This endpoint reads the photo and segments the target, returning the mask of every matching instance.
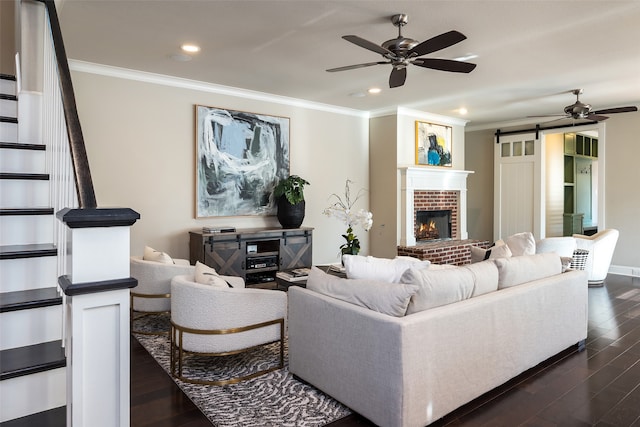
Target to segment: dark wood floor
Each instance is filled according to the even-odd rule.
[[[460,408],[432,425],[437,426],[565,426],[640,427],[640,279],[621,276],[609,275],[605,288],[589,288],[589,332],[586,350],[578,353],[575,349],[570,349]],[[207,420],[140,345],[132,338],[131,347],[131,426],[211,426]],[[368,426],[373,425],[356,414],[331,424],[332,427]]]

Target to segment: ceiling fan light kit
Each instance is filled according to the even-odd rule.
[[[420,58],[421,56],[444,49],[465,40],[466,36],[459,32],[454,30],[444,33],[422,42],[402,36],[402,27],[407,24],[409,17],[405,14],[396,14],[391,17],[392,24],[398,28],[398,37],[386,41],[379,45],[355,35],[346,35],[342,38],[358,46],[379,54],[386,60],[333,68],[325,71],[336,72],[390,63],[393,67],[389,79],[389,87],[392,88],[404,85],[407,74],[407,65],[413,65],[443,71],[462,73],[470,73],[477,65],[457,60],[433,58]]]

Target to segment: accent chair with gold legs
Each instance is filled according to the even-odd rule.
[[[197,384],[220,385],[232,384],[253,378],[278,369],[282,369],[284,365],[284,343],[287,312],[287,294],[281,291],[239,287],[223,287],[197,283],[192,275],[181,275],[173,278],[171,286],[171,375],[183,381]],[[274,342],[279,342],[279,354],[278,361],[263,369],[258,368],[247,374],[237,377],[218,379],[206,379],[189,377],[184,371],[189,362],[189,355],[196,354],[202,356],[223,356],[241,353]],[[217,368],[214,361],[210,366],[213,371]]]
[[[166,313],[170,312],[171,284],[171,279],[178,275],[193,274],[195,267],[190,265],[188,260],[180,259],[174,259],[169,263],[154,261],[144,260],[142,256],[131,256],[130,261],[130,276],[138,280],[138,286],[130,290],[130,313],[131,333],[165,335],[170,331],[156,332],[150,332],[133,329],[135,319],[151,314]]]

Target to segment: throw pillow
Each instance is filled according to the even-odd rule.
[[[569,236],[565,237],[550,237],[539,240],[536,243],[536,253],[543,253],[554,252],[558,253],[562,257],[572,257],[573,253],[576,248],[576,238]]]
[[[430,265],[430,261],[422,261],[416,258],[404,256],[392,259],[378,258],[371,256],[349,255],[343,255],[346,276],[350,279],[360,279],[377,280],[392,283],[398,283],[404,271],[411,267],[422,268],[426,268]]]
[[[498,290],[499,273],[495,263],[492,259],[480,262],[463,266],[462,268],[468,269],[472,273],[474,280],[474,288],[471,296],[473,297]]]
[[[370,280],[352,279],[346,279],[325,273],[316,267],[312,267],[307,280],[306,288],[313,291],[356,305],[391,316],[400,317],[404,316],[411,297],[419,290],[414,286]]]
[[[167,254],[163,252],[158,251],[150,247],[145,246],[143,254],[143,260],[152,261],[169,264],[174,264],[173,259]]]
[[[506,244],[494,246],[488,249],[484,249],[476,246],[471,246],[471,262],[474,263],[479,262],[490,259],[503,258],[513,256],[509,248]]]
[[[498,289],[501,289],[541,279],[562,273],[562,263],[559,255],[554,252],[547,253],[508,258],[496,259],[494,261],[498,269],[499,274]]]
[[[474,286],[474,278],[472,272],[468,269],[460,268],[440,269],[442,270],[420,269],[410,268],[402,275],[401,282],[407,284],[418,285],[418,292],[412,297],[407,310],[407,315],[432,308],[457,302],[471,297]]]
[[[532,255],[536,253],[536,242],[534,237],[531,232],[522,232],[510,236],[503,240],[507,246],[508,246],[513,256]]]
[[[195,281],[200,284],[209,285],[215,287],[226,288],[230,285],[223,279],[219,276],[216,270],[204,264],[197,261],[195,267]]]

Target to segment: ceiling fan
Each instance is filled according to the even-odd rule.
[[[476,64],[455,60],[435,58],[419,58],[422,56],[449,47],[466,39],[462,33],[454,30],[444,33],[422,42],[402,36],[402,27],[407,24],[409,17],[405,14],[396,14],[391,17],[391,21],[398,29],[398,37],[386,41],[379,45],[355,35],[346,35],[342,38],[361,47],[382,55],[387,60],[333,68],[325,71],[332,72],[349,70],[383,64],[389,64],[393,66],[389,80],[390,89],[401,86],[405,83],[407,72],[406,67],[411,64],[422,67],[451,72],[468,73],[475,68]]]
[[[561,120],[567,118],[571,118],[575,120],[584,119],[595,121],[602,121],[609,118],[604,114],[612,114],[638,111],[638,108],[634,106],[620,107],[599,110],[593,111],[591,105],[583,103],[579,100],[579,95],[583,93],[583,89],[574,89],[570,91],[576,96],[576,103],[569,105],[564,108],[564,114],[558,114],[535,116],[528,116],[531,117],[550,117],[563,116],[555,120]]]

